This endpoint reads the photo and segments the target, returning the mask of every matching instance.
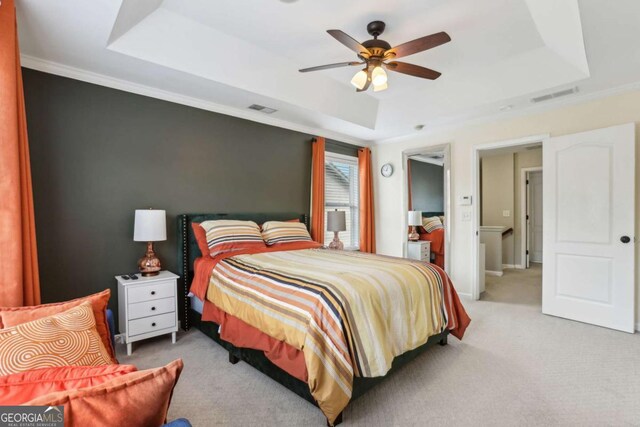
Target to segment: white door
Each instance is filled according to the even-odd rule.
[[[528,180],[529,184],[529,213],[529,231],[528,235],[529,243],[529,262],[542,263],[542,258],[543,248],[542,244],[543,238],[543,187],[542,171],[538,172],[530,172]]]
[[[629,332],[634,332],[634,305],[635,297],[634,274],[634,124],[620,126],[548,139],[543,146],[544,189],[543,290],[543,313]]]

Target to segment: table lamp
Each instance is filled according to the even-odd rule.
[[[147,210],[135,210],[134,237],[134,241],[140,241],[147,242],[147,249],[145,254],[138,262],[138,266],[139,270],[143,276],[155,276],[161,271],[161,262],[156,256],[153,249],[153,241],[166,241],[166,215],[165,210],[145,209]]]
[[[408,225],[411,226],[411,230],[408,236],[408,241],[419,241],[419,235],[416,230],[416,226],[422,225],[422,211],[408,211]]]
[[[339,239],[338,233],[341,231],[346,231],[346,218],[345,211],[340,211],[336,210],[327,212],[327,231],[334,231],[334,237],[333,241],[328,245],[329,249],[333,249],[342,250],[344,246],[342,242]]]

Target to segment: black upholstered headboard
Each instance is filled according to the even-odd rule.
[[[182,328],[188,330],[190,325],[188,320],[189,306],[189,302],[188,295],[191,282],[194,276],[194,265],[195,259],[201,255],[193,232],[192,225],[193,222],[198,223],[209,220],[230,219],[254,221],[259,224],[272,220],[275,221],[283,221],[295,219],[297,218],[309,228],[309,220],[307,214],[293,213],[288,213],[216,213],[194,214],[182,214],[177,216],[178,244],[178,274],[180,275],[179,284],[180,291],[179,300],[179,309]]]

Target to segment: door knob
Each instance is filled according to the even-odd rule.
[[[625,235],[626,236],[622,236],[620,239],[621,242],[627,244],[625,243],[629,243],[631,241],[630,237]]]

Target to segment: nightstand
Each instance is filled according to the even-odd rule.
[[[132,343],[138,341],[160,335],[172,333],[172,343],[176,343],[176,333],[178,329],[177,292],[177,282],[178,276],[168,271],[161,271],[157,276],[145,277],[137,274],[138,280],[125,279],[120,276],[115,276],[118,283],[119,329],[127,345],[127,356],[132,354]]]
[[[430,262],[430,241],[407,241],[407,258],[421,261]]]

